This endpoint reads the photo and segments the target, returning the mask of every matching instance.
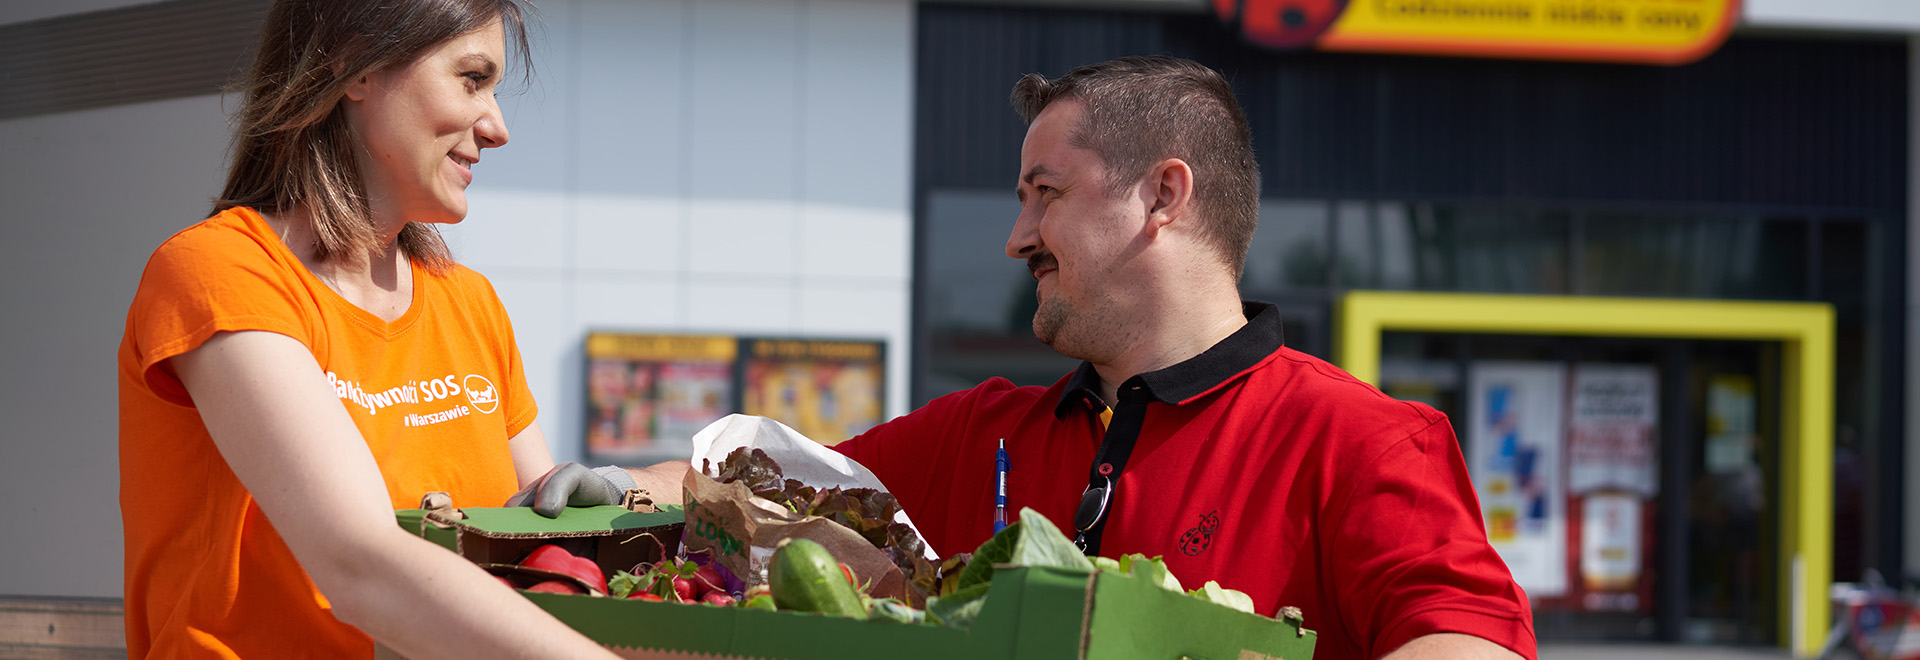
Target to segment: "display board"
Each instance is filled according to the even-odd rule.
[[[686,457],[691,451],[691,436],[712,422],[735,412],[771,417],[824,444],[833,444],[872,427],[884,419],[885,369],[884,341],[595,332],[587,336],[585,452],[590,462],[624,464]]]

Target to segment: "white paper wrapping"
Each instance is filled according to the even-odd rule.
[[[892,493],[872,472],[855,461],[806,437],[788,426],[770,418],[733,413],[709,425],[694,436],[690,468],[700,471],[704,459],[716,466],[737,448],[761,449],[778,464],[785,478],[797,480],[819,489],[834,487],[847,488],[869,488]],[[936,562],[938,558],[903,509],[895,515],[895,521],[908,525],[921,540],[926,558]]]

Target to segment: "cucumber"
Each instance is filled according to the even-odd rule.
[[[865,620],[868,615],[860,594],[846,579],[834,557],[821,544],[803,539],[791,539],[781,544],[775,551],[768,569],[768,581],[775,604],[779,610],[813,612]]]

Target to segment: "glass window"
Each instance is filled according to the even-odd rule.
[[[1250,244],[1242,284],[1243,290],[1281,291],[1324,287],[1327,283],[1328,261],[1327,236],[1329,203],[1322,200],[1264,199],[1261,203],[1259,224]]]
[[[1605,295],[1793,299],[1805,297],[1807,232],[1804,219],[1753,219],[1730,217],[1603,211],[1586,215],[1581,280],[1586,293]]]
[[[974,386],[992,376],[1003,376],[1020,385],[1049,385],[1077,366],[1078,362],[1060,355],[1032,336],[1031,318],[1038,305],[1032,277],[1022,262],[1006,257],[1004,247],[1020,207],[1016,197],[1006,189],[940,189],[927,192],[925,223],[927,249],[923,252],[926,280],[919,285],[926,311],[927,339],[926,373],[921,375],[919,395],[931,398]]]

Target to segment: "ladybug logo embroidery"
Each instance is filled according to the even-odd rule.
[[[1215,510],[1201,516],[1199,523],[1193,528],[1186,531],[1179,540],[1179,548],[1185,555],[1196,556],[1202,553],[1210,546],[1213,533],[1218,529],[1220,521]]]

